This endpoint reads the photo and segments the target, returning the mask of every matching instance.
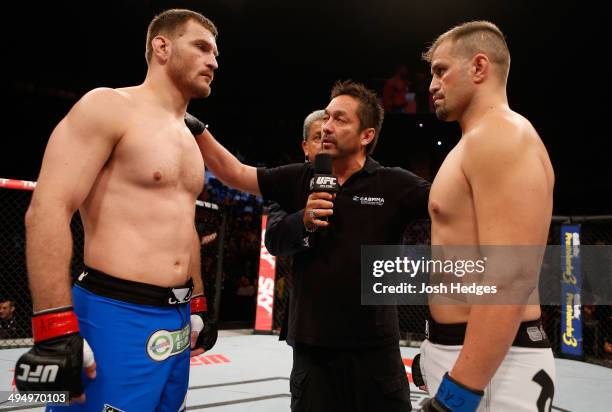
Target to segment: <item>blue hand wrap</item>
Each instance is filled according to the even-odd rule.
[[[453,412],[475,412],[484,394],[484,391],[476,391],[469,389],[453,379],[446,372],[435,396],[437,401]]]

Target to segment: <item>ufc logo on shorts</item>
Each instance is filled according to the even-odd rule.
[[[42,383],[55,382],[59,369],[59,365],[37,365],[35,369],[31,371],[30,365],[25,364],[21,364],[18,366],[22,369],[22,373],[15,378],[20,381],[29,382]]]
[[[320,185],[335,184],[337,178],[336,177],[328,176],[318,176],[316,180],[316,184]]]

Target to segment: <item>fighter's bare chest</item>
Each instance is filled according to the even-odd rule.
[[[139,185],[159,187],[180,186],[190,191],[199,193],[202,189],[204,178],[204,164],[197,145],[193,137],[183,128],[172,124],[168,125],[159,123],[142,127],[135,127],[128,130],[114,149],[111,159],[114,167],[127,179]]]
[[[462,157],[462,148],[459,144],[448,154],[437,173],[431,188],[428,207],[430,216],[433,220],[443,220],[457,214],[463,215],[465,218],[467,213],[472,210],[472,202],[471,189],[468,181],[461,167]]]

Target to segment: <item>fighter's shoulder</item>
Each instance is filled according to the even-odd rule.
[[[463,136],[464,155],[472,158],[475,157],[485,160],[494,161],[519,155],[527,147],[526,143],[538,135],[529,121],[522,116],[514,112],[508,110],[499,114],[485,117],[475,128]]]
[[[129,94],[122,90],[105,87],[99,87],[91,90],[84,94],[78,102],[77,104],[103,109],[107,108],[112,109],[119,109],[128,103],[130,99]],[[115,106],[119,105],[119,107]]]
[[[84,94],[74,106],[71,111],[71,115],[84,115],[93,120],[102,118],[106,119],[124,116],[129,105],[129,99],[126,94],[116,89],[108,88],[96,88]]]
[[[129,102],[127,96],[116,89],[106,88],[97,88],[85,93],[72,108],[66,117],[66,120],[73,124],[78,125],[80,130],[96,130],[104,134],[109,134],[118,135],[125,127],[127,123],[127,115],[129,108]]]

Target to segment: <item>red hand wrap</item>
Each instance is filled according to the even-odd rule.
[[[78,320],[73,310],[65,310],[67,311],[47,313],[33,316],[32,321],[32,326],[34,342],[38,342],[43,341],[57,337],[79,332]]]
[[[207,312],[207,301],[205,296],[197,296],[199,297],[192,298],[190,302],[190,305],[191,313],[203,312]]]

